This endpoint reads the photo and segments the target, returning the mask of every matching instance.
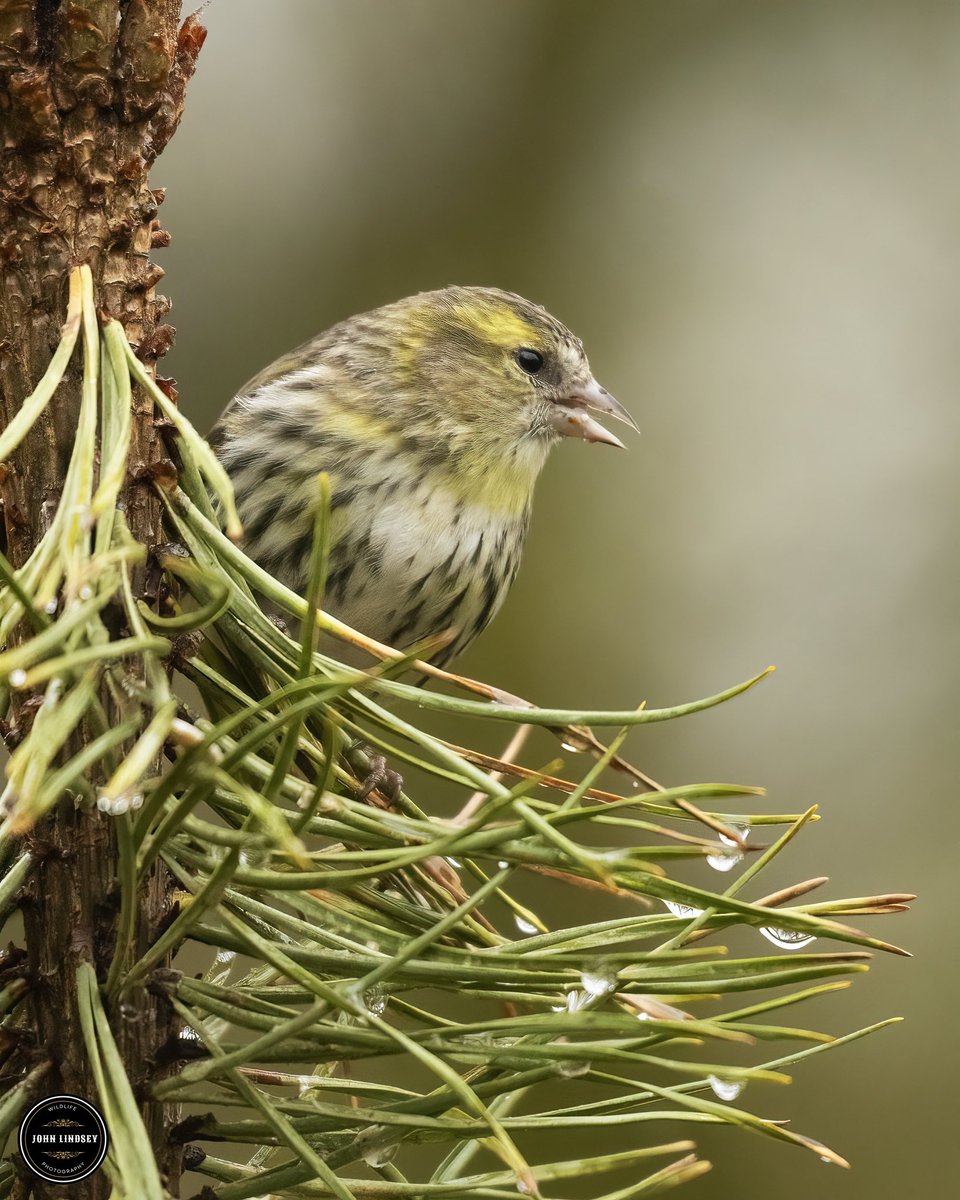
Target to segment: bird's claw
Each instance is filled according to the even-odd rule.
[[[387,766],[385,756],[378,754],[368,754],[368,773],[361,782],[357,792],[357,799],[367,800],[374,791],[379,791],[390,807],[394,806],[399,800],[403,784],[402,775]]]

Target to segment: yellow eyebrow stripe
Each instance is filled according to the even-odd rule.
[[[479,339],[499,345],[515,347],[530,345],[535,346],[540,339],[536,328],[524,320],[507,305],[478,305],[457,304],[453,310],[465,326],[475,331]]]

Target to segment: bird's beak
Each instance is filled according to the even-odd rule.
[[[587,410],[593,410],[613,417],[625,423],[638,432],[637,426],[628,412],[617,400],[591,377],[589,381],[570,394],[555,402],[551,407],[549,420],[552,427],[560,436],[577,437],[589,442],[597,442],[625,448],[623,443],[591,416]]]

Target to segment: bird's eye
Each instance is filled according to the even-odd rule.
[[[543,366],[544,362],[543,356],[535,350],[530,348],[519,348],[516,353],[516,361],[522,370],[531,375],[535,375],[540,371]]]

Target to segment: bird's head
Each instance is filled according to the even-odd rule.
[[[401,379],[411,422],[426,421],[463,450],[537,461],[540,466],[550,446],[564,436],[622,447],[623,443],[591,414],[609,415],[636,428],[627,411],[594,379],[580,340],[544,309],[510,292],[480,287],[451,287],[414,296],[387,307],[394,312],[394,368]]]

